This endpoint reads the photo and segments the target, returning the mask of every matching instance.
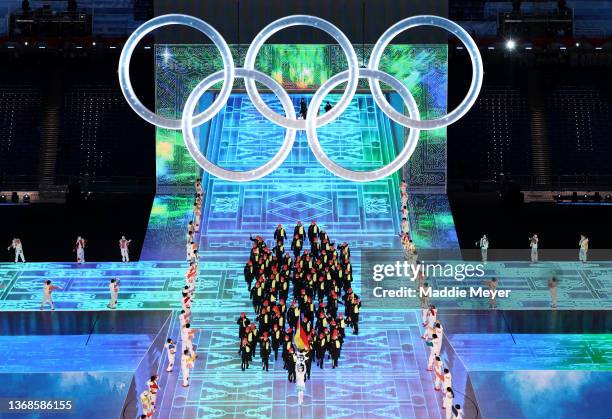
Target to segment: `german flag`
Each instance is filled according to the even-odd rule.
[[[298,323],[297,328],[294,339],[295,344],[299,351],[300,350],[310,350],[310,346],[309,346],[307,333],[304,331],[301,325],[301,319],[298,319]]]

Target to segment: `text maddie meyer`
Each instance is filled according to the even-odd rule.
[[[476,287],[474,286],[467,289],[462,289],[458,287],[444,287],[440,289],[434,289],[431,287],[423,287],[418,290],[407,287],[401,287],[397,289],[385,289],[378,287],[373,288],[372,293],[375,298],[424,298],[422,297],[432,298],[508,298],[511,290],[492,290],[485,287]]]

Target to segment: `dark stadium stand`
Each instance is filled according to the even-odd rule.
[[[575,65],[539,66],[521,58],[519,52],[511,59],[490,59],[485,68],[487,76],[475,107],[460,121],[449,128],[449,179],[457,187],[492,184],[499,180],[499,175],[503,173],[521,186],[522,190],[571,190],[577,188],[588,190],[610,190],[612,176],[612,147],[609,134],[612,130],[612,96],[606,68],[584,66],[577,72]],[[448,102],[453,103],[463,97],[466,75],[459,72],[450,76],[457,81],[454,88],[452,78]],[[450,66],[464,58],[455,56],[450,62]]]
[[[459,176],[471,179],[495,181],[501,173],[508,174],[521,174],[530,172],[529,116],[527,99],[524,93],[512,86],[497,85],[484,87],[475,106],[468,116],[458,124],[464,123],[462,129],[470,133],[457,142],[462,144],[450,144],[449,147],[454,150],[462,149],[472,156],[464,159],[450,160],[449,164],[455,167]]]
[[[152,190],[154,183],[154,129],[131,111],[118,88],[115,57],[98,56],[88,57],[65,57],[50,54],[37,56],[10,56],[0,71],[0,190],[6,191],[65,190],[67,186],[83,180],[91,185],[96,183],[110,185],[114,188],[135,185]],[[147,73],[150,63],[146,57],[143,72]],[[153,94],[141,89],[144,100]],[[19,74],[30,83],[19,82]],[[140,59],[137,55],[135,63],[138,67]]]
[[[30,85],[0,85],[0,181],[10,175],[14,183],[19,180],[14,178],[21,178],[37,172],[40,135],[38,127],[41,107],[41,93],[38,88]]]
[[[612,130],[612,109],[610,99],[601,89],[589,84],[578,85],[562,85],[557,87],[548,98],[546,108],[548,124],[549,141],[551,149],[552,173],[558,175],[578,174],[597,175],[608,175],[612,172],[611,168],[612,144],[610,137]]]
[[[104,85],[92,86],[78,85],[68,88],[64,93],[60,133],[59,174],[77,177],[88,176],[92,178],[115,176],[147,176],[146,166],[132,163],[139,150],[134,135],[142,125],[138,117],[132,112],[121,94],[111,82]]]

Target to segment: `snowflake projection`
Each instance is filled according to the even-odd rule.
[[[364,209],[367,214],[385,214],[389,213],[390,209],[388,202],[386,198],[366,198],[364,201]]]
[[[215,197],[213,207],[213,212],[220,213],[234,213],[238,211],[239,201],[239,197]]]

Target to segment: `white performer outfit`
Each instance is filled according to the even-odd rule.
[[[434,328],[433,334],[434,333],[435,333],[442,343],[444,332],[443,326],[440,324],[439,328],[437,325]]]
[[[181,357],[181,369],[183,377],[182,382],[183,387],[185,387],[189,386],[189,378],[190,370],[193,366],[193,362],[191,357],[187,354],[183,353]]]
[[[427,317],[429,308],[429,297],[425,294],[426,290],[424,286],[424,284],[423,284],[419,286],[419,296],[421,304],[422,318],[422,322],[423,326],[427,326]]]
[[[450,387],[451,389],[452,387],[452,376],[450,372],[451,371],[444,373],[443,380],[443,387],[445,390]]]
[[[150,379],[145,383],[148,387],[150,395],[150,399],[154,407],[155,407],[156,402],[157,394],[159,390],[159,386],[156,379],[155,381],[154,381]]]
[[[115,309],[117,304],[119,291],[119,282],[116,278],[115,281],[109,283],[110,299],[110,303],[106,306],[111,309]]]
[[[195,356],[195,352],[193,344],[193,332],[191,328],[183,327],[181,331],[182,348],[183,350],[187,349],[189,351],[189,355],[191,356]]]
[[[416,265],[418,256],[417,254],[417,250],[415,244],[411,241],[409,241],[408,246],[408,261],[412,266]]]
[[[149,391],[147,390],[146,390],[141,393],[140,398],[142,410],[142,413],[148,417],[152,417],[155,411],[154,408],[153,403],[151,399],[151,395]]]
[[[189,319],[191,312],[188,308],[186,308],[184,309],[185,313],[180,313],[179,317],[181,328],[185,328],[184,327],[188,322],[189,324]]]
[[[443,399],[443,407],[445,410],[445,418],[447,419],[451,419],[452,417],[453,398],[453,394],[452,391],[448,391],[445,387],[444,392],[445,390],[445,395]]]
[[[123,262],[129,262],[129,246],[131,242],[131,240],[127,240],[124,235],[119,241],[119,245],[121,253],[122,261]]]
[[[443,378],[443,371],[444,367],[442,361],[435,360],[434,365],[434,389],[436,390],[440,390]]]
[[[539,240],[537,236],[538,235],[534,235],[532,236],[534,237],[530,238],[531,256],[531,262],[534,263],[538,262],[538,244]]]
[[[175,363],[176,351],[176,345],[173,340],[172,341],[168,342],[163,346],[165,347],[167,351],[168,361],[168,366],[166,370],[166,372],[172,372]]]
[[[404,233],[408,233],[409,231],[409,223],[407,219],[405,217],[403,220],[402,218],[401,224],[402,232]]]
[[[482,262],[486,264],[487,263],[488,253],[489,243],[488,239],[486,235],[483,235],[483,236],[477,244],[480,248],[481,250]]]
[[[20,258],[24,264],[26,262],[24,256],[22,243],[20,239],[18,238],[14,238],[16,239],[13,239],[11,244],[8,248],[7,250],[14,249],[15,253],[15,262],[16,264]]]
[[[583,263],[587,263],[587,255],[589,244],[589,240],[587,237],[581,236],[581,238],[579,242],[579,261]]]
[[[190,262],[191,262],[194,256],[194,252],[193,254],[194,248],[192,242],[188,242],[186,246],[186,260]]]
[[[296,388],[298,392],[298,404],[301,405],[303,404],[304,393],[305,389],[305,381],[306,367],[304,362],[299,362],[295,365],[296,381]]]
[[[437,316],[437,310],[431,306],[426,310],[424,321],[425,331],[421,338],[430,339],[435,327]]]
[[[430,354],[428,362],[428,370],[431,370],[433,365],[435,361],[435,357],[440,355],[441,347],[441,343],[440,339],[436,337],[437,338],[432,338],[430,342],[429,341],[430,347]]]
[[[75,244],[76,255],[77,259],[77,263],[84,263],[85,261],[85,252],[86,240],[83,238],[79,236]]]
[[[54,304],[52,298],[52,293],[55,289],[59,289],[51,284],[49,284],[45,282],[43,289],[43,298],[41,304],[40,309],[43,310],[46,303],[48,302],[50,305],[52,310],[55,310]]]

